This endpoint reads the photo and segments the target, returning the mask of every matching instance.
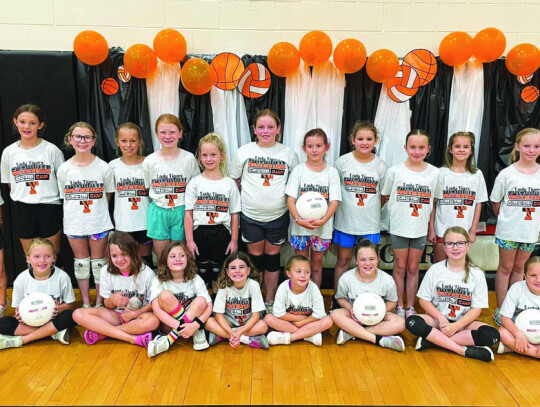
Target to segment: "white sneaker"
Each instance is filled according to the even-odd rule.
[[[267,336],[268,343],[271,345],[289,345],[291,342],[291,334],[289,333],[274,331],[268,333]]]
[[[501,342],[499,342],[496,353],[498,354],[502,354],[512,352],[512,350],[506,346]]]
[[[304,338],[304,341],[307,341],[315,345],[316,346],[322,346],[322,333],[318,333],[306,338]]]
[[[0,317],[2,317],[4,313],[7,309],[9,305],[9,298],[6,297],[6,304],[4,305],[0,305]]]
[[[155,356],[168,350],[170,346],[169,342],[166,336],[164,336],[158,335],[158,336],[148,343],[148,349],[147,347],[148,357],[150,358]]]
[[[22,336],[12,336],[0,334],[0,349],[5,349],[9,348],[22,347],[23,343],[22,342]]]
[[[193,338],[193,349],[197,351],[203,350],[209,348],[209,344],[206,338],[204,329],[199,329],[194,333]]]
[[[502,326],[502,317],[500,312],[500,308],[496,308],[494,314],[493,313],[493,318],[496,323],[498,326]]]
[[[394,335],[396,336],[383,336],[379,343],[381,347],[390,349],[403,352],[405,349],[405,345],[403,340],[400,336]]]
[[[348,341],[348,340],[353,339],[353,336],[345,331],[340,329],[338,333],[337,340],[337,342],[336,340],[337,345],[341,345]]]
[[[51,334],[51,338],[58,341],[62,344],[65,345],[69,345],[70,343],[70,337],[68,329],[64,329],[52,335]]]

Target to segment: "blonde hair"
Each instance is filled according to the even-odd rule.
[[[236,252],[229,255],[225,260],[217,280],[217,284],[218,288],[222,289],[233,286],[234,284],[233,282],[227,274],[228,267],[233,261],[238,259],[242,261],[249,267],[250,271],[248,278],[252,279],[258,282],[259,280],[259,271],[255,267],[249,255],[243,252]]]
[[[207,143],[214,144],[218,148],[220,155],[223,155],[223,157],[220,161],[219,168],[223,175],[226,175],[226,170],[227,166],[226,159],[226,154],[225,145],[221,137],[216,133],[209,133],[202,138],[201,138],[199,142],[196,156],[200,164],[202,165],[201,155],[201,151],[202,145]]]
[[[56,260],[56,249],[52,242],[50,240],[43,238],[34,238],[31,242],[26,253],[25,253],[27,257],[30,257],[32,250],[37,246],[44,246],[48,247],[51,251],[53,255],[54,260]]]
[[[181,247],[186,255],[187,260],[187,264],[184,273],[184,281],[189,281],[194,279],[198,271],[197,266],[194,259],[191,255],[186,246],[185,242],[181,241],[171,241],[165,248],[162,252],[158,260],[158,269],[156,275],[160,282],[164,282],[172,280],[173,278],[172,274],[169,268],[167,263],[168,257],[170,253],[173,249],[177,247]]]
[[[115,139],[117,143],[118,141],[119,134],[121,130],[131,130],[136,132],[137,134],[138,139],[140,143],[138,148],[137,151],[137,155],[142,156],[143,154],[144,146],[144,142],[142,136],[140,127],[134,123],[130,122],[127,122],[120,124],[116,130],[116,135]]]
[[[182,125],[178,117],[172,114],[163,114],[158,117],[158,118],[155,125],[155,129],[156,135],[158,132],[158,128],[161,123],[167,123],[175,125],[178,129],[180,131],[184,130],[183,129]]]
[[[375,141],[377,142],[379,138],[377,129],[373,123],[374,122],[368,121],[357,121],[354,125],[351,131],[350,136],[350,142],[354,149],[354,142],[356,138],[357,133],[362,130],[366,130],[371,131],[374,135]],[[376,152],[376,147],[374,147],[372,151],[373,154],[377,153]]]
[[[470,132],[457,132],[453,134],[449,139],[447,148],[445,152],[445,162],[444,166],[450,168],[453,164],[453,156],[450,150],[452,149],[454,142],[457,137],[464,137],[469,139],[471,144],[471,153],[466,162],[466,170],[471,173],[475,174],[477,170],[475,158],[475,138],[474,133]]]
[[[522,130],[516,135],[516,138],[515,143],[510,156],[510,160],[511,164],[515,163],[515,162],[519,161],[520,157],[519,151],[517,151],[515,146],[516,144],[520,144],[524,136],[537,134],[540,135],[540,131],[539,129],[531,128],[526,128]],[[540,156],[539,158],[538,156],[536,161],[540,163]]]
[[[470,242],[470,238],[468,232],[463,228],[458,226],[454,226],[447,229],[444,234],[442,238],[443,244],[446,240],[446,238],[450,233],[454,233],[462,235],[469,244]],[[467,283],[469,278],[470,272],[471,267],[476,267],[472,261],[467,251],[465,258],[465,276],[463,282]]]
[[[255,115],[253,123],[253,127],[255,128],[259,119],[262,117],[268,117],[272,118],[275,122],[277,127],[281,127],[281,122],[278,116],[273,110],[269,109],[264,109],[262,110],[261,110]],[[280,131],[276,137],[276,141],[281,143],[281,129]]]
[[[286,271],[290,271],[294,264],[298,262],[304,262],[309,264],[309,268],[311,272],[312,265],[311,260],[306,257],[302,255],[292,255],[294,256],[290,257],[286,264],[285,269]]]
[[[533,256],[528,259],[524,266],[524,272],[526,276],[528,272],[528,270],[532,265],[536,264],[540,264],[540,256]]]
[[[73,150],[73,146],[69,143],[69,137],[71,137],[73,132],[76,128],[85,128],[91,131],[92,133],[93,140],[97,143],[97,134],[95,130],[89,123],[80,121],[81,122],[77,122],[70,127],[67,132],[64,136],[64,145],[66,149],[70,149]]]

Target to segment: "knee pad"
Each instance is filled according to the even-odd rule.
[[[264,255],[251,255],[252,254],[249,255],[254,265],[258,271],[262,273],[264,271],[265,267],[265,259]]]
[[[406,320],[406,327],[410,333],[414,334],[413,335],[425,338],[431,333],[432,327],[427,324],[423,318],[417,315],[410,315]]]
[[[264,256],[265,270],[271,272],[279,271],[280,269],[280,253],[274,254],[266,254],[265,252]]]
[[[106,265],[105,259],[92,259],[91,262],[92,269],[92,273],[94,277],[94,280],[95,284],[99,284],[100,282],[101,269]]]
[[[76,322],[74,321],[72,315],[74,310],[68,309],[59,313],[52,321],[53,324],[55,328],[59,331],[66,329],[69,329],[74,327],[77,326]]]
[[[220,266],[219,264],[212,261],[209,262],[209,266],[208,268],[212,275],[214,280],[218,278],[217,277],[219,274],[221,270]]]
[[[209,271],[211,269],[210,264],[209,262],[196,262],[196,263],[198,267],[198,275],[199,273],[204,280],[204,277]]]
[[[497,344],[500,340],[500,335],[498,330],[490,326],[484,325],[475,330],[472,330],[471,333],[475,346],[491,346]]]
[[[87,258],[77,259],[76,257],[74,260],[74,273],[77,280],[82,280],[91,278],[90,277],[90,259],[89,257]]]

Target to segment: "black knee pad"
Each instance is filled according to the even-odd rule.
[[[220,266],[219,264],[212,261],[210,261],[208,268],[210,275],[212,281],[217,281],[217,279],[221,270]]]
[[[52,321],[53,324],[57,331],[60,331],[65,329],[69,329],[74,327],[78,325],[77,324],[73,319],[72,315],[74,310],[68,309],[59,313]]]
[[[417,315],[410,315],[406,320],[406,327],[410,333],[420,337],[425,338],[431,333],[432,327],[427,324],[423,318]]]
[[[262,273],[265,269],[265,260],[264,255],[251,255],[252,254],[249,255],[254,265],[258,271]]]
[[[15,332],[19,324],[18,320],[15,317],[11,316],[8,316],[0,318],[0,334],[4,335],[13,336],[15,335]]]
[[[493,327],[487,325],[483,325],[476,330],[472,330],[471,333],[475,346],[491,346],[497,344],[500,340],[500,335],[498,330]]]
[[[280,269],[280,253],[274,254],[266,254],[265,252],[264,256],[265,270],[268,271],[272,272],[279,271]]]

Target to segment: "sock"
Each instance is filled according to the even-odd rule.
[[[179,321],[179,327],[186,322],[192,322],[186,317],[185,310],[182,303],[180,302],[176,309],[169,313],[173,318]],[[167,339],[170,345],[177,339],[181,336],[180,335],[177,329],[172,329],[167,336]]]
[[[243,335],[241,335],[240,339],[240,343],[247,345],[251,344],[250,343],[250,341],[249,336]]]
[[[384,337],[380,335],[375,335],[375,343],[376,345],[381,346],[380,344],[380,340]]]

